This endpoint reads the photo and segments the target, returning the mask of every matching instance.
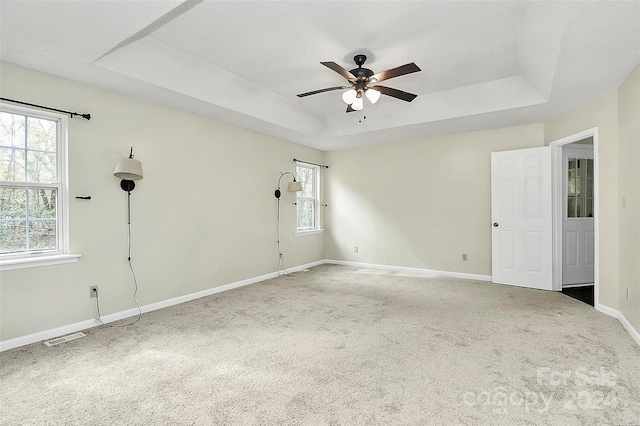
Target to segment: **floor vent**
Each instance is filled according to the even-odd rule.
[[[63,343],[71,341],[77,339],[82,338],[86,336],[84,333],[79,332],[77,333],[71,334],[66,336],[60,337],[46,341],[44,343],[45,345],[50,346],[54,346]]]

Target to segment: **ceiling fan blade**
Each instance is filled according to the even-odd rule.
[[[379,91],[385,95],[394,97],[405,101],[410,102],[417,97],[417,95],[407,92],[392,88],[384,86],[373,86],[372,88]]]
[[[300,94],[296,95],[299,97],[303,97],[320,93],[336,90],[345,89],[349,88],[349,86],[335,86],[337,87],[332,87],[313,91]]]
[[[381,72],[370,77],[369,81],[374,82],[379,82],[385,80],[403,75],[421,71],[421,70],[416,64],[412,62],[398,67]]]
[[[323,65],[329,68],[338,73],[346,79],[349,80],[355,80],[357,79],[352,73],[341,66],[334,62],[319,62]]]
[[[356,110],[352,108],[350,104],[348,106],[347,104],[346,113],[357,111]]]

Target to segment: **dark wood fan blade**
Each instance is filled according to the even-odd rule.
[[[346,112],[347,113],[348,113],[352,112],[357,111],[350,106],[352,105],[347,105]]]
[[[356,80],[357,78],[349,71],[334,62],[319,62],[323,65],[329,68],[338,73],[346,79],[349,80]]]
[[[398,67],[384,71],[374,75],[370,77],[369,81],[374,82],[379,82],[385,80],[403,75],[421,71],[421,69],[414,63],[409,63]]]
[[[300,94],[296,95],[299,97],[303,97],[316,94],[325,92],[330,91],[344,89],[350,88],[350,86],[335,86],[337,87],[332,87],[313,91]]]
[[[417,97],[417,95],[407,92],[392,88],[384,86],[373,86],[372,88],[379,91],[385,95],[394,97],[405,101],[410,102]]]

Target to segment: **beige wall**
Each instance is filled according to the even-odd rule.
[[[619,196],[620,264],[619,275],[620,279],[619,298],[619,309],[632,324],[636,330],[640,330],[640,64],[620,87],[618,98],[619,122]],[[626,206],[621,203],[624,196]]]
[[[108,314],[132,308],[133,284],[126,260],[127,251],[126,196],[112,172],[121,155],[127,155],[130,144],[143,166],[144,178],[132,193],[133,260],[140,286],[138,301],[143,305],[274,272],[278,264],[276,244],[276,202],[273,194],[280,171],[295,170],[294,158],[323,163],[323,152],[196,116],[8,64],[2,64],[0,87],[2,97],[92,114],[90,121],[77,118],[69,120],[70,243],[72,252],[83,255],[78,263],[1,272],[0,341],[95,318],[95,303],[88,296],[89,285],[99,285],[102,314]],[[286,256],[286,266],[300,265],[325,258],[323,234],[295,237],[295,206],[291,205],[293,194],[284,191],[282,207],[282,249]],[[77,201],[74,196],[92,195],[92,201]]]
[[[126,260],[126,194],[112,175],[116,162],[133,144],[137,159],[142,160],[145,176],[132,194],[133,257],[140,284],[139,301],[143,305],[274,272],[277,268],[275,188],[280,170],[294,170],[293,157],[331,165],[324,175],[326,233],[300,237],[294,237],[295,208],[290,204],[292,194],[283,191],[282,216],[282,246],[288,267],[326,258],[340,260],[485,275],[491,275],[490,152],[539,146],[592,127],[599,128],[600,236],[600,303],[621,311],[640,331],[640,228],[640,182],[638,167],[640,160],[640,72],[638,67],[618,90],[543,124],[484,131],[325,153],[221,123],[7,64],[2,64],[0,86],[1,96],[93,114],[92,120],[70,119],[69,179],[72,252],[82,254],[79,263],[2,272],[0,276],[0,341],[94,318],[94,300],[88,298],[88,286],[99,285],[104,315],[132,308],[132,283]],[[92,195],[92,201],[75,201],[76,195]],[[628,205],[622,208],[621,196],[625,195]],[[626,299],[626,288],[630,288],[631,300]],[[469,261],[460,260],[463,252]]]
[[[470,133],[326,153],[330,167],[327,180],[329,209],[327,213],[326,254],[329,259],[476,274],[491,275],[490,158],[490,152],[543,146],[543,125],[534,125]],[[468,261],[460,260],[463,253],[468,254]],[[358,253],[354,253],[354,246],[358,246]]]
[[[618,205],[619,201],[618,184],[618,100],[617,90],[606,95],[546,123],[544,128],[545,134],[545,144],[594,127],[598,127],[598,168],[599,198],[598,203],[599,215],[596,219],[599,226],[599,303],[618,310],[619,286],[619,250]]]
[[[598,127],[599,195],[599,303],[622,312],[636,330],[640,329],[640,196],[640,67],[637,67],[619,89],[543,124],[471,133],[327,153],[327,161],[331,167],[328,177],[328,204],[326,246],[327,258],[348,261],[487,275],[491,275],[490,202],[490,152],[546,145],[553,141],[594,127]],[[468,262],[461,261],[461,253],[468,253]],[[626,196],[626,207],[622,208],[622,196]]]
[[[640,330],[640,176],[638,165],[640,161],[640,64],[630,74],[619,89],[546,123],[545,128],[545,143],[594,127],[598,127],[599,199],[598,205],[600,214],[598,221],[600,231],[599,254],[599,281],[600,285],[599,302],[606,306],[620,311],[636,330]]]

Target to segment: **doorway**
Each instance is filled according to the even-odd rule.
[[[553,157],[554,205],[553,237],[554,243],[554,282],[553,289],[564,293],[594,306],[598,304],[598,221],[598,166],[597,155],[598,133],[596,127],[550,143]]]
[[[492,281],[496,283],[563,292],[563,268],[565,252],[563,242],[563,218],[572,204],[574,215],[578,214],[576,203],[580,204],[580,215],[593,218],[590,245],[593,249],[589,262],[593,279],[593,307],[599,307],[599,226],[598,222],[599,214],[598,201],[599,197],[598,129],[594,128],[551,142],[549,146],[510,151],[492,152],[491,157],[492,269]],[[589,141],[589,152],[593,156],[579,166],[574,162],[574,186],[573,201],[569,203],[566,188],[568,183],[564,176],[569,172],[563,168],[563,155],[574,143]],[[581,177],[586,170],[585,181],[580,183],[582,196],[582,186],[590,185],[589,196],[592,200],[588,210],[585,201],[574,192],[579,172]]]

